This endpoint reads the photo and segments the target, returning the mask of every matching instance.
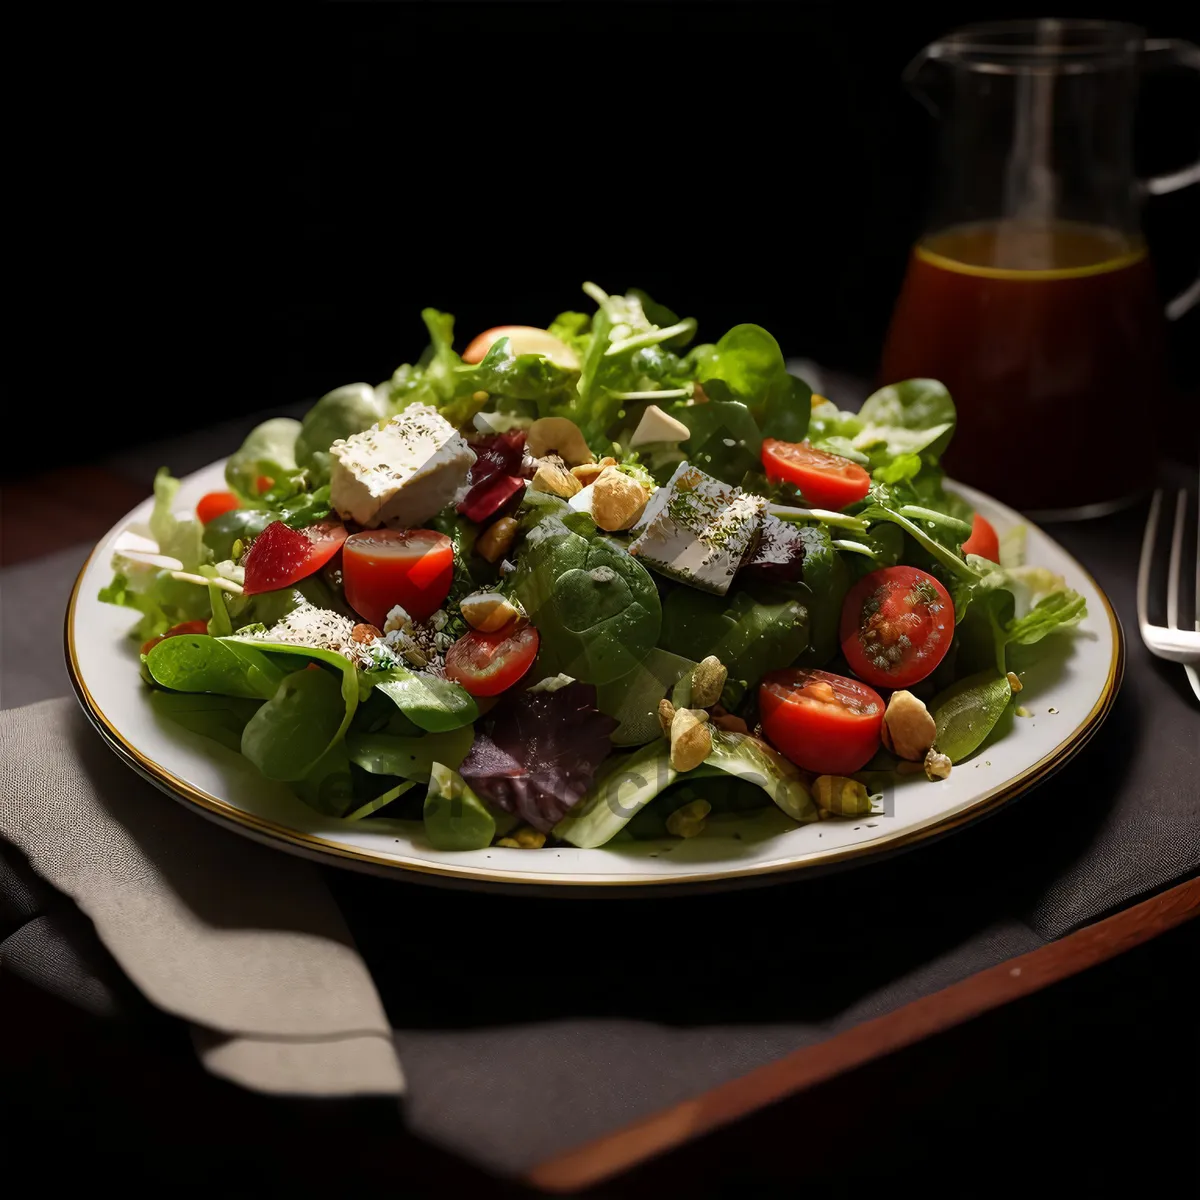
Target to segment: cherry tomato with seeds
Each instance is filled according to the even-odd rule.
[[[808,442],[794,443],[768,438],[763,440],[761,457],[768,480],[788,482],[797,487],[812,506],[839,510],[865,497],[870,487],[870,477],[864,468],[848,459],[812,447]]]
[[[861,769],[878,750],[885,706],[881,697],[871,688],[857,680],[821,670],[795,668],[768,673],[759,687],[760,720],[767,739],[783,754],[801,768],[820,774],[848,775]]]
[[[225,513],[240,507],[240,502],[237,496],[231,492],[224,491],[206,493],[196,505],[196,512],[197,518],[202,524],[206,525]]]
[[[142,644],[140,651],[141,655],[146,655],[158,644],[167,638],[189,634],[208,634],[208,622],[206,618],[181,623],[173,626],[164,633],[151,638]]]
[[[842,652],[854,673],[873,686],[897,689],[906,688],[928,676],[942,660],[951,645],[955,628],[954,605],[945,587],[933,576],[914,567],[899,565],[874,571],[862,577],[847,593],[841,614],[840,637]]]
[[[472,630],[450,646],[445,655],[445,676],[458,683],[472,696],[487,697],[499,695],[520,680],[532,666],[538,652],[539,636],[535,628],[523,619],[517,618],[498,631],[490,633]]]
[[[976,513],[973,519],[971,534],[962,545],[963,554],[976,554],[999,564],[999,538],[995,529],[987,519]]]

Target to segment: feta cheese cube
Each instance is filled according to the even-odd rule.
[[[476,455],[458,431],[429,405],[411,405],[386,423],[334,442],[331,448],[331,504],[340,516],[370,529],[384,525],[397,528],[418,527],[454,501],[464,485]]]
[[[767,511],[765,499],[723,483],[685,462],[678,467],[668,484],[653,494],[639,523],[633,528],[637,536],[628,551],[658,572],[702,590],[725,595]]]

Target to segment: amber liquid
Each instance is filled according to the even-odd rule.
[[[914,250],[886,342],[881,372],[884,383],[915,377],[937,377],[949,388],[958,408],[958,429],[943,462],[951,475],[1026,510],[1069,509],[1107,505],[1137,495],[1152,479],[1164,376],[1162,320],[1151,271],[1142,244],[1103,227],[1064,223],[1036,225],[993,222],[952,228],[922,240]]]

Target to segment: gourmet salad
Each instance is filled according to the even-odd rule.
[[[325,394],[302,420],[272,419],[253,430],[224,468],[228,490],[205,495],[192,515],[172,510],[179,482],[160,470],[148,527],[122,534],[104,600],[139,610],[142,673],[161,712],[241,752],[268,779],[287,781],[301,800],[333,818],[417,820],[434,848],[600,846],[617,837],[696,837],[718,818],[766,809],[783,825],[870,813],[880,781],[896,771],[940,780],[988,738],[1022,686],[1008,655],[1083,617],[1084,600],[1046,569],[1023,564],[1021,529],[998,532],[944,485],[938,459],[955,430],[955,406],[943,385],[928,379],[902,381],[873,393],[857,412],[843,411],[788,371],[776,340],[758,325],[739,324],[714,344],[693,344],[696,326],[636,291],[614,296],[585,283],[594,313],[563,312],[546,328],[497,326],[455,352],[451,316],[426,309],[430,348],[379,386],[354,383]]]

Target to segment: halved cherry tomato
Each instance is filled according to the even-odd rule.
[[[167,638],[187,634],[206,634],[208,630],[208,622],[205,618],[181,623],[168,629],[165,633],[151,638],[142,644],[140,651],[141,655],[146,655],[158,644]]]
[[[462,355],[463,362],[474,363],[481,362],[495,342],[504,337],[509,338],[509,348],[514,355],[537,354],[566,369],[579,370],[580,363],[575,351],[546,330],[528,326],[512,325],[492,328],[480,334],[469,343]]]
[[[198,520],[205,526],[226,512],[239,508],[240,502],[237,496],[231,492],[224,491],[207,493],[196,505],[196,513]]]
[[[865,684],[853,679],[820,670],[795,668],[768,673],[759,688],[760,719],[765,736],[795,765],[820,774],[848,775],[862,768],[878,750],[885,706],[880,696]]]
[[[768,479],[785,481],[796,486],[811,505],[833,509],[840,509],[863,498],[870,488],[870,476],[862,467],[848,459],[816,449],[806,442],[794,443],[769,438],[763,440],[761,456]]]
[[[963,554],[975,554],[999,563],[999,541],[997,532],[987,519],[976,513],[973,519],[971,534],[962,545]]]
[[[382,628],[392,606],[401,605],[415,621],[424,621],[442,605],[451,588],[454,560],[453,545],[446,535],[425,529],[392,530],[382,529],[353,534],[344,544],[342,561],[343,585],[347,603],[368,622]]]
[[[450,646],[445,655],[445,676],[458,683],[471,695],[479,697],[496,696],[511,687],[529,670],[537,654],[540,637],[534,627],[521,619],[516,619],[497,632],[489,633],[472,630]]]
[[[848,591],[841,614],[840,635],[842,651],[852,670],[865,681],[879,687],[906,688],[931,674],[951,646],[955,627],[954,605],[945,587],[931,575],[914,567],[900,565],[876,570],[864,576]]]
[[[280,589],[314,573],[326,564],[338,552],[349,533],[339,521],[328,519],[300,529],[294,529],[279,521],[272,522],[254,540],[242,563],[245,569],[244,591],[247,595]]]
[[[270,490],[275,485],[275,480],[271,477],[263,475],[259,475],[256,479],[256,493],[260,495]]]

